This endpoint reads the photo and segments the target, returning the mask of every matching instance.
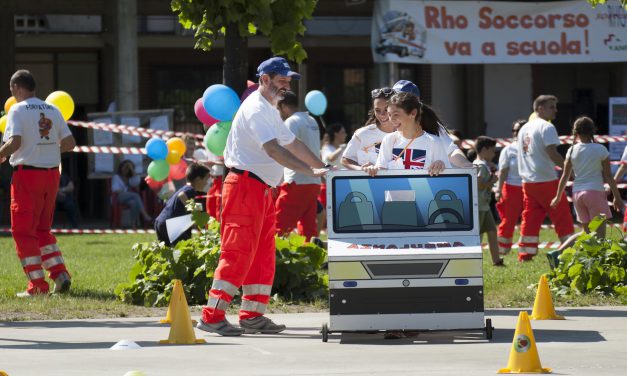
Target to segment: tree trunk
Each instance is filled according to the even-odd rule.
[[[226,26],[224,55],[223,76],[223,83],[233,89],[240,96],[246,88],[248,64],[247,57],[248,59],[248,39],[240,36],[237,23],[231,23]]]

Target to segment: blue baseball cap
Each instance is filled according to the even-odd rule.
[[[257,78],[264,74],[272,73],[273,72],[283,76],[287,76],[297,80],[301,77],[299,73],[292,71],[287,60],[281,57],[274,57],[262,62],[257,69]]]
[[[418,97],[420,97],[420,91],[418,87],[413,83],[411,81],[405,80],[399,80],[398,82],[394,84],[393,89],[394,91],[399,92],[405,92],[413,94]]]

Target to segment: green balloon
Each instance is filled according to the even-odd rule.
[[[228,136],[231,126],[231,121],[226,121],[215,124],[214,126],[210,127],[206,134],[204,139],[204,143],[208,150],[212,153],[217,156],[222,156],[225,148]]]
[[[163,181],[168,177],[170,168],[169,163],[165,160],[153,160],[148,167],[148,174],[153,180],[158,181]]]

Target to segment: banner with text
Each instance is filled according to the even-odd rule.
[[[389,62],[431,64],[435,63],[454,64],[493,63],[558,63],[627,61],[627,13],[616,0],[611,0],[593,9],[585,0],[540,3],[496,2],[479,1],[475,2],[445,1],[380,0],[375,3],[372,31],[372,49],[375,62]]]

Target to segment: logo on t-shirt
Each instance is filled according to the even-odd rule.
[[[49,141],[49,134],[52,127],[52,122],[50,119],[46,118],[44,113],[40,113],[40,118],[38,122],[38,123],[40,138],[44,138]]]
[[[401,148],[393,148],[393,155],[397,157],[402,153],[404,154],[401,156],[404,169],[424,169],[425,164],[426,160],[426,151],[421,149],[405,149],[405,153]]]
[[[373,144],[375,153],[378,155],[380,150],[381,142],[378,142]]]
[[[523,139],[523,150],[525,154],[527,154],[529,150],[529,146],[531,142],[531,140],[529,136],[527,134]]]

